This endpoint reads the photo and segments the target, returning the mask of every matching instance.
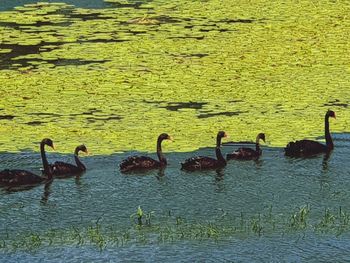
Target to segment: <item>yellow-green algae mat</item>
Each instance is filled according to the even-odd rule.
[[[131,2],[109,0],[110,7],[105,9],[84,9],[61,3],[38,3],[0,12],[0,151],[38,150],[38,142],[44,137],[53,138],[60,152],[71,152],[77,144],[85,143],[94,154],[107,154],[128,150],[155,151],[155,139],[161,131],[174,135],[175,141],[164,145],[165,151],[190,151],[214,144],[214,138],[218,130],[225,130],[233,141],[254,140],[258,132],[266,132],[269,146],[283,146],[290,140],[324,135],[324,115],[328,107],[336,111],[337,120],[331,120],[331,132],[349,131],[350,112],[348,106],[350,102],[350,1],[344,1],[239,1],[223,0],[193,1],[184,0]]]

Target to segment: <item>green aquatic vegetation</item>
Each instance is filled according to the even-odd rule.
[[[144,226],[151,226],[151,220],[154,213],[154,211],[148,212],[144,212],[141,207],[142,206],[139,206],[136,212],[129,217],[134,220],[135,219],[137,220],[137,224],[139,227]]]
[[[350,29],[348,16],[350,5],[343,1],[329,2],[292,1],[272,3],[220,0],[200,1],[144,1],[138,4],[133,1],[110,1],[117,3],[106,9],[84,9],[65,4],[43,3],[22,6],[9,11],[0,12],[0,78],[1,84],[0,115],[12,115],[13,119],[1,119],[2,151],[16,151],[27,149],[38,150],[36,143],[43,137],[52,137],[61,152],[71,152],[79,141],[86,143],[95,155],[130,150],[155,151],[155,138],[162,132],[167,132],[176,138],[176,143],[163,145],[165,151],[190,151],[214,145],[217,130],[226,130],[234,141],[252,140],[258,132],[266,132],[269,146],[284,146],[289,140],[323,135],[323,115],[328,108],[335,110],[339,118],[331,124],[331,132],[341,132],[349,130],[350,113],[346,109],[349,103],[350,61],[347,55],[350,45],[347,39]],[[187,104],[195,106],[172,108]]]
[[[252,231],[260,236],[262,232],[263,228],[262,224],[261,226],[260,218],[260,214],[259,217],[256,219],[252,219],[251,223]]]
[[[290,227],[298,229],[305,229],[307,226],[307,221],[310,211],[310,207],[307,205],[302,207],[301,206],[300,210],[293,214],[290,219]]]
[[[349,230],[350,215],[345,210],[344,212],[340,206],[338,212],[333,212],[331,209],[327,208],[324,211],[324,213],[318,224],[315,227],[316,230],[322,232],[330,232],[330,231],[335,233],[338,235],[340,235]]]
[[[192,241],[211,240],[219,241],[234,237],[239,239],[249,236],[256,237],[274,235],[285,235],[297,233],[301,230],[304,235],[310,233],[316,234],[320,233],[334,234],[338,236],[350,230],[350,217],[347,211],[340,208],[338,212],[330,208],[326,208],[323,215],[316,213],[312,213],[311,207],[307,205],[300,208],[295,212],[291,214],[274,213],[272,209],[256,215],[252,214],[245,214],[235,215],[229,214],[224,217],[220,217],[216,220],[189,220],[177,215],[158,216],[153,219],[152,224],[135,225],[133,221],[129,227],[125,226],[105,224],[97,220],[89,225],[81,226],[73,226],[61,229],[49,229],[45,231],[34,232],[30,230],[26,233],[19,233],[13,234],[5,233],[0,235],[0,251],[35,251],[41,248],[51,246],[93,246],[101,250],[112,247],[119,246],[123,246],[135,244],[164,243],[186,240]],[[140,217],[144,217],[146,213],[138,211],[135,216]],[[291,218],[294,223],[291,225]]]

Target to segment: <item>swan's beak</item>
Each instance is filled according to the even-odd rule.
[[[224,138],[229,138],[229,136],[226,132],[224,135]]]
[[[51,148],[55,151],[56,149],[54,145],[53,143]]]
[[[169,140],[172,142],[174,141],[174,138],[171,136],[169,136],[168,139]]]
[[[336,114],[334,112],[334,119],[336,119]]]
[[[91,153],[87,150],[87,149],[83,152],[88,155]]]

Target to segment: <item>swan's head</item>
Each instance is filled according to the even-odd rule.
[[[335,112],[331,110],[328,110],[326,114],[328,117],[336,118]]]
[[[88,154],[88,152],[87,148],[84,144],[82,145],[77,146],[75,151],[77,154],[80,150],[81,151],[85,153]]]
[[[173,140],[172,136],[171,136],[166,133],[163,133],[159,135],[158,140],[163,141],[164,140],[168,140],[173,141]]]
[[[265,134],[263,133],[259,133],[258,136],[258,138],[264,141],[265,143]]]
[[[48,138],[46,138],[42,140],[42,144],[47,145],[53,149],[55,150],[55,148],[52,140]]]
[[[218,138],[228,138],[228,134],[227,133],[223,131],[219,131],[217,135]]]

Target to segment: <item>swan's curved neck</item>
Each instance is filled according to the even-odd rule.
[[[40,147],[41,156],[44,170],[44,172],[48,177],[49,180],[53,179],[52,178],[52,172],[50,167],[48,163],[45,151],[45,143],[41,142]]]
[[[260,139],[259,134],[256,138],[256,152],[260,152],[259,153],[261,152],[259,141]]]
[[[78,156],[78,154],[79,150],[77,148],[74,153],[74,157],[77,167],[81,169],[82,170],[86,170],[86,169],[85,165],[81,162]]]
[[[334,146],[333,141],[330,134],[329,125],[329,118],[328,114],[326,114],[325,119],[325,133],[326,145],[328,149],[329,150],[333,150]]]
[[[157,143],[157,155],[161,164],[166,165],[167,163],[167,161],[164,155],[163,154],[161,145],[162,141],[162,139],[158,138]]]
[[[217,136],[217,140],[216,147],[215,151],[217,160],[221,163],[225,165],[226,165],[226,161],[222,154],[220,147],[221,143],[221,137],[219,136]]]

